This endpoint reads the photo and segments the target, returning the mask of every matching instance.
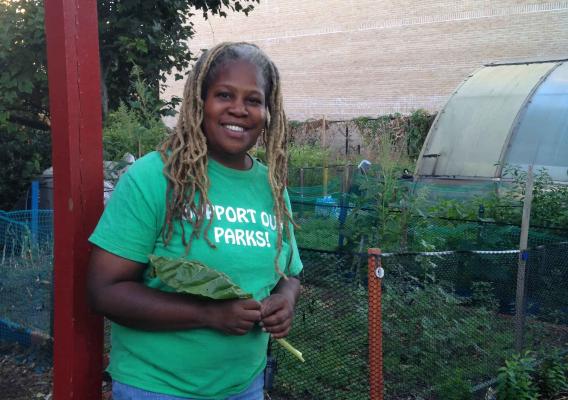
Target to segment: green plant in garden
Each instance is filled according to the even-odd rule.
[[[43,131],[28,129],[22,127],[3,125],[0,120],[0,153],[0,160],[2,160],[2,167],[0,171],[0,210],[10,210],[19,198],[26,193],[32,180],[36,179],[51,163],[51,136]]]
[[[103,131],[103,146],[106,160],[119,160],[127,153],[131,153],[138,158],[156,148],[166,135],[167,129],[159,116],[168,112],[164,111],[165,103],[159,100],[141,77],[139,69],[135,67],[131,73],[134,96],[128,101],[128,105],[122,102],[116,111],[110,112],[107,117]]]
[[[375,148],[380,147],[380,143],[385,140],[392,142],[411,159],[416,159],[419,154],[430,127],[434,119],[434,115],[423,109],[420,109],[413,112],[407,117],[398,113],[380,116],[376,118],[360,117],[352,120],[363,138],[365,144],[369,147]]]
[[[421,205],[424,200],[425,192],[412,193],[412,188],[410,183],[401,179],[404,169],[411,168],[411,163],[403,153],[396,150],[394,144],[388,140],[384,140],[379,150],[379,165],[373,168],[365,175],[356,180],[356,194],[350,196],[349,202],[354,204],[355,208],[347,218],[345,225],[345,233],[348,248],[354,248],[360,244],[362,239],[368,247],[378,246],[387,251],[407,248],[408,237],[407,233],[411,217],[421,213]],[[419,224],[424,221],[417,220]]]
[[[533,197],[531,209],[531,225],[551,227],[568,228],[568,186],[554,183],[550,175],[544,167],[534,172],[533,189]],[[492,211],[493,216],[496,221],[503,221],[520,224],[522,213],[522,206],[525,196],[525,192],[527,177],[527,172],[516,166],[506,165],[503,170],[503,176],[511,180],[510,184],[505,186]]]
[[[327,164],[330,154],[329,150],[313,146],[297,145],[292,145],[288,147],[289,161],[289,167],[293,168],[310,167],[321,167]]]
[[[499,369],[497,387],[497,400],[535,400],[539,398],[538,389],[533,379],[532,375],[535,371],[534,366],[536,359],[528,352],[523,355],[515,355],[509,360],[505,361],[505,366]]]
[[[430,128],[435,118],[435,114],[431,114],[427,111],[423,109],[419,109],[411,113],[409,120],[407,131],[407,150],[408,156],[415,161],[418,157]]]
[[[499,305],[499,301],[495,295],[495,290],[493,284],[490,282],[486,282],[479,281],[475,282],[472,282],[472,295],[471,302],[473,306],[479,307],[483,307],[489,311],[497,312]]]
[[[568,360],[566,356],[562,357],[557,355],[549,358],[542,362],[538,369],[538,384],[541,394],[547,397],[553,396],[562,392],[568,391]]]
[[[434,393],[436,398],[446,400],[473,400],[472,387],[470,382],[463,378],[462,371],[458,369],[450,375],[440,384],[434,388]]]

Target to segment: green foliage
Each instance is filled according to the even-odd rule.
[[[337,287],[328,287],[304,282],[301,297],[295,311],[296,318],[289,340],[300,348],[308,361],[302,365],[277,347],[274,353],[278,360],[278,372],[276,376],[276,389],[273,394],[277,398],[293,400],[312,399],[367,400],[369,388],[368,384],[367,341],[366,333],[368,328],[366,290],[361,286],[346,290],[339,291]],[[327,277],[319,276],[323,280]]]
[[[535,400],[539,398],[538,389],[533,380],[532,374],[534,373],[534,365],[536,361],[532,355],[528,352],[523,355],[514,355],[511,360],[507,360],[504,367],[499,368],[497,388],[497,400]]]
[[[111,160],[116,161],[121,159],[126,153],[130,153],[136,156],[137,158],[155,149],[163,139],[166,133],[166,128],[161,120],[156,118],[141,121],[136,111],[128,108],[123,102],[117,110],[109,114],[103,132],[103,144],[105,160]]]
[[[189,49],[189,41],[195,32],[189,18],[198,11],[206,17],[213,15],[226,16],[228,11],[249,13],[258,0],[171,0],[156,2],[137,0],[116,1],[112,0],[97,1],[99,25],[99,47],[100,51],[103,101],[104,110],[116,108],[134,92],[128,84],[131,71],[136,64],[141,67],[143,77],[148,83],[156,98],[158,96],[160,83],[165,82],[167,74],[175,70],[182,71],[195,58]],[[47,95],[47,74],[44,27],[44,2],[37,0],[12,0],[0,2],[0,102],[0,119],[38,129],[49,130],[49,117]],[[178,72],[174,77],[183,79]],[[172,106],[180,100],[174,99]]]
[[[353,120],[357,128],[361,134],[366,145],[372,148],[378,148],[384,140],[395,145],[400,150],[404,150],[405,155],[412,159],[416,159],[420,152],[425,139],[435,116],[420,108],[407,117],[398,113],[380,116],[376,118],[360,117]]]
[[[459,369],[450,375],[439,385],[434,389],[434,393],[437,399],[452,400],[473,400],[472,389],[471,383],[463,378],[463,373]]]
[[[408,156],[412,159],[417,159],[422,148],[424,142],[435,117],[435,114],[431,114],[427,111],[423,109],[418,109],[411,114],[409,118],[407,132],[407,148]]]
[[[431,205],[428,211],[431,215],[448,218],[465,219],[478,219],[482,221],[513,224],[520,226],[522,214],[522,209],[525,193],[527,173],[518,167],[514,166],[505,166],[504,171],[505,180],[500,187],[499,193],[495,192],[488,193],[483,196],[476,196],[470,199],[443,199]],[[554,183],[546,169],[540,169],[534,173],[533,198],[531,209],[531,226],[537,226],[559,228],[568,228],[568,186]],[[479,215],[480,206],[483,206],[484,214],[482,219]]]
[[[404,169],[411,168],[411,163],[405,155],[395,149],[395,145],[385,139],[379,149],[379,155],[380,165],[371,169],[365,176],[358,179],[356,192],[350,197],[349,202],[355,204],[355,208],[347,218],[344,232],[347,238],[347,246],[352,248],[359,245],[362,239],[369,247],[380,246],[385,252],[401,248],[406,248],[407,242],[406,232],[410,218],[414,214],[419,212],[426,193],[411,194],[409,183],[400,179]]]
[[[323,167],[328,161],[330,154],[329,150],[313,146],[299,146],[293,145],[288,147],[289,161],[289,167],[293,168],[310,167]]]
[[[155,95],[140,75],[140,70],[136,66],[131,74],[134,93],[128,102],[129,106],[122,102],[116,111],[112,111],[108,116],[103,131],[103,146],[106,160],[120,160],[127,152],[139,157],[155,149],[164,138],[168,130],[159,116],[163,113],[165,104],[159,99]]]
[[[329,218],[317,217],[316,218],[312,211],[309,215],[304,214],[302,218],[295,216],[295,220],[300,224],[300,229],[296,230],[295,235],[298,243],[300,243],[302,247],[310,249],[331,250],[337,250],[338,241],[339,221],[335,218]]]
[[[48,130],[48,97],[45,46],[43,1],[35,0],[13,0],[0,3],[0,126],[4,125],[4,129],[18,129],[11,124],[24,125],[34,129]]]
[[[473,306],[479,307],[483,307],[489,311],[497,312],[499,306],[499,302],[495,295],[494,285],[490,282],[483,282],[479,281],[472,283],[472,295],[471,302]]]
[[[533,197],[531,209],[531,225],[547,226],[552,227],[568,228],[568,186],[555,184],[545,168],[542,168],[534,172],[533,185]],[[511,184],[503,190],[503,196],[498,199],[496,206],[502,206],[494,208],[494,218],[499,221],[506,220],[520,223],[522,212],[522,204],[524,200],[527,177],[527,172],[516,166],[505,166],[503,176],[512,179]],[[504,205],[517,205],[517,208],[505,207],[501,207]]]
[[[50,135],[46,132],[11,126],[10,130],[7,126],[0,123],[0,142],[3,144],[0,147],[0,160],[2,160],[2,167],[0,170],[0,210],[10,210],[14,205],[18,198],[25,194],[32,180],[36,179],[41,172],[49,166],[51,160]]]
[[[554,356],[545,360],[540,366],[538,370],[538,384],[541,394],[547,397],[553,396],[561,392],[568,391],[568,361],[566,357]]]

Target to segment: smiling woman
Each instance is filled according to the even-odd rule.
[[[188,399],[263,400],[263,378],[269,336],[280,340],[289,334],[300,286],[297,276],[302,268],[294,235],[288,196],[285,187],[287,168],[287,126],[283,109],[279,74],[274,64],[257,46],[244,43],[224,43],[206,52],[197,62],[185,85],[178,126],[157,151],[139,159],[121,178],[90,241],[95,245],[89,268],[89,292],[93,308],[113,321],[109,371],[113,379],[113,399],[150,398],[159,400]],[[151,255],[197,262],[226,275],[253,298],[230,300],[213,300],[186,293],[177,293],[158,277],[148,273],[148,259]],[[247,154],[262,133],[267,150],[268,167]]]
[[[208,88],[204,106],[204,119],[203,124],[207,142],[209,156],[228,167],[243,170],[250,169],[253,163],[251,157],[246,154],[256,143],[258,138],[266,124],[265,87],[264,79],[256,66],[247,61],[233,61],[224,65],[216,71],[216,75]]]

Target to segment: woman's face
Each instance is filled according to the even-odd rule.
[[[228,167],[236,169],[249,169],[252,165],[252,160],[245,154],[255,145],[260,134],[266,123],[265,82],[257,67],[249,62],[239,60],[230,62],[219,68],[215,77],[207,89],[207,93],[204,103],[204,116],[203,127],[207,140],[209,156]]]

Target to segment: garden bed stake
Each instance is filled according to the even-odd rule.
[[[381,265],[381,249],[372,248],[368,250],[368,321],[369,365],[370,400],[383,400],[384,393],[383,370],[382,343],[382,320],[381,283],[384,275],[384,271]]]

